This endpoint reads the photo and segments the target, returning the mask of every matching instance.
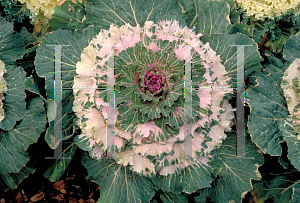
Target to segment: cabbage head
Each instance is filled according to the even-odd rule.
[[[126,24],[120,27],[112,24],[108,30],[102,29],[84,50],[81,55],[81,61],[77,62],[76,69],[77,74],[74,78],[74,97],[73,110],[78,118],[77,123],[83,132],[79,135],[79,139],[88,139],[89,143],[88,151],[93,158],[100,159],[106,157],[107,97],[106,87],[108,79],[107,75],[109,58],[108,45],[114,47],[115,100],[114,112],[115,126],[115,154],[114,158],[118,164],[129,166],[134,171],[143,175],[152,175],[158,174],[166,176],[192,165],[207,165],[211,151],[219,146],[226,137],[224,132],[231,129],[231,121],[234,117],[233,109],[227,100],[223,99],[226,92],[216,87],[230,87],[227,83],[229,79],[219,57],[210,47],[208,43],[204,44],[200,40],[201,34],[197,34],[187,27],[181,28],[177,21],[164,20],[157,23],[146,21],[143,27]],[[191,139],[192,157],[186,158],[184,150],[185,138],[185,126],[189,123],[185,117],[185,63],[192,62],[192,100],[191,109],[186,110],[191,112]],[[184,54],[190,45],[190,55]]]

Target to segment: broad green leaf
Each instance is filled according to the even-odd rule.
[[[47,99],[51,99],[54,100],[54,73],[55,69],[54,65],[55,59],[55,51],[54,46],[46,46],[49,45],[69,45],[67,46],[63,46],[61,50],[61,59],[62,81],[62,88],[68,88],[72,87],[74,78],[76,74],[76,63],[81,60],[81,53],[84,48],[88,46],[90,41],[99,33],[100,29],[93,26],[90,26],[84,30],[80,31],[76,30],[72,32],[65,30],[60,30],[54,31],[46,36],[43,41],[39,46],[36,56],[35,63],[36,70],[39,77],[45,77],[46,81],[46,87]],[[72,112],[73,93],[72,89],[68,90],[62,90],[62,108],[68,113]]]
[[[59,181],[69,166],[70,162],[71,162],[77,148],[77,146],[75,143],[71,143],[66,149],[65,148],[59,158],[55,160],[53,164],[43,175],[45,177],[50,181],[55,182]]]
[[[51,121],[48,129],[45,135],[45,139],[49,145],[52,149],[56,148],[59,142],[63,140],[69,139],[73,134],[75,129],[73,120],[75,116],[74,116],[72,108],[74,99],[72,87],[74,78],[76,74],[76,63],[81,60],[81,53],[84,48],[88,46],[89,42],[99,33],[100,29],[91,26],[82,31],[75,30],[74,32],[64,30],[60,30],[54,31],[46,36],[43,42],[39,46],[37,53],[35,64],[36,69],[37,73],[40,77],[45,77],[46,81],[46,91],[48,100],[54,100],[54,74],[55,66],[54,68],[55,55],[54,46],[46,46],[49,45],[70,45],[68,46],[63,46],[61,51],[62,55],[62,61],[61,65],[62,75],[62,88],[69,88],[71,89],[62,89],[62,114],[63,124],[62,135],[61,140],[56,136],[58,135],[53,135],[54,121]]]
[[[197,203],[206,203],[208,202],[208,198],[212,196],[214,192],[214,188],[212,187],[206,187],[208,188],[199,189],[201,190],[197,191],[195,198],[194,196],[194,201]]]
[[[283,143],[281,144],[282,148],[282,154],[278,159],[278,163],[279,161],[280,165],[284,167],[284,169],[292,170],[296,170],[294,166],[292,164],[288,156],[288,148],[287,143]],[[281,131],[282,129],[281,125],[282,127],[283,121],[280,126]],[[285,137],[284,133],[285,134],[283,129],[283,134]]]
[[[51,121],[48,128],[47,128],[45,136],[45,139],[47,143],[51,149],[56,149],[60,142],[63,141],[67,140],[72,137],[75,131],[74,121],[75,115],[73,114],[69,114],[62,110],[62,123],[61,136],[59,140],[59,136],[61,135],[54,135],[54,122],[56,121]],[[50,115],[54,112],[48,112],[54,110],[51,110],[53,106],[48,110],[47,108],[47,114],[48,118],[49,116],[53,118],[53,115]],[[48,106],[48,102],[51,102],[51,105],[53,105],[53,101],[49,100],[46,101],[46,106]]]
[[[251,179],[260,179],[260,174],[258,171],[258,167],[263,164],[263,156],[259,149],[251,140],[249,135],[246,136],[245,141],[245,157],[236,157],[236,132],[231,132],[226,140],[223,141],[222,145],[219,150],[213,151],[212,154],[215,158],[212,164],[214,166],[215,170],[219,172],[218,176],[215,181],[211,184],[212,188],[205,188],[199,191],[199,194],[195,198],[195,202],[206,202],[203,200],[209,200],[215,203],[220,203],[233,201],[236,202],[240,202],[242,193],[251,190]]]
[[[25,100],[26,96],[24,87],[23,85],[25,78],[26,73],[24,71],[21,67],[12,66],[8,65],[9,66],[6,66],[7,71],[4,75],[4,78],[7,84],[8,89],[6,93],[5,94],[5,98],[3,102],[3,107],[5,111],[5,118],[0,124],[0,128],[4,130],[9,130],[13,129],[17,121],[21,120],[24,116],[26,112],[26,106]]]
[[[45,101],[45,105],[47,112],[47,116],[48,122],[50,122],[54,120],[56,116],[56,112],[57,108],[55,101],[51,100],[43,100]]]
[[[198,20],[198,28],[197,32],[202,34],[205,36],[201,37],[201,39],[204,43],[208,41],[208,38],[214,34],[231,34],[231,30],[233,27],[230,22],[229,13],[230,15],[230,6],[227,2],[223,1],[213,1],[205,0],[203,1],[199,1],[198,3],[200,7],[199,9]]]
[[[146,177],[139,175],[134,172],[130,171],[129,166],[125,167],[121,165],[117,164],[113,160],[107,159],[96,160],[88,157],[89,156],[85,153],[82,160],[84,161],[82,163],[86,169],[87,167],[88,174],[87,179],[91,179],[96,182],[97,182],[100,187],[100,197],[97,203],[135,203],[146,202],[150,201],[155,194],[155,187],[151,181]]]
[[[48,122],[50,122],[54,120],[56,116],[56,103],[52,100],[46,100],[41,94],[41,89],[40,91],[41,85],[41,79],[35,74],[33,74],[25,80],[24,85],[25,89],[32,92],[37,94],[44,100],[46,109],[47,111],[47,116]]]
[[[24,117],[20,122],[14,129],[7,131],[1,131],[0,136],[0,173],[5,175],[11,172],[15,173],[21,170],[22,167],[27,163],[29,159],[28,155],[26,151],[29,145],[37,141],[41,133],[43,132],[47,122],[46,113],[42,99],[36,97],[31,100],[28,106],[27,111]]]
[[[299,34],[300,32],[299,32],[296,34],[291,36],[289,40],[286,43],[283,50],[283,56],[285,59],[286,60],[285,65],[287,67],[289,67],[296,58],[300,58],[300,45],[299,47],[300,42],[300,38]]]
[[[300,183],[297,183],[293,188],[293,195],[292,200],[294,203],[299,202],[300,202]]]
[[[252,191],[255,198],[255,203],[274,202],[291,202],[292,198],[293,192],[294,187],[298,188],[298,187],[300,180],[299,172],[285,172],[287,173],[277,174],[268,174],[268,175],[267,179],[260,180],[258,181],[254,180],[252,181],[253,189]],[[297,199],[297,190],[294,191],[296,191],[296,196],[295,196]],[[295,203],[298,201],[294,201]]]
[[[247,26],[249,26],[248,30],[250,34],[251,38],[253,38],[255,42],[259,44],[260,42],[261,44],[262,39],[265,35],[267,31],[265,28],[264,23],[260,21],[252,21],[250,25]]]
[[[238,87],[237,86],[237,46],[230,46],[233,45],[248,45],[244,47],[244,68],[245,72],[244,75],[245,79],[254,71],[261,69],[262,67],[260,63],[263,59],[257,50],[257,45],[254,40],[250,38],[243,34],[238,33],[238,34],[227,35],[221,34],[215,34],[211,39],[210,37],[209,43],[211,47],[220,57],[222,65],[224,65],[226,70],[231,78],[232,79],[229,84],[234,88]]]
[[[285,101],[283,91],[280,86],[285,69],[281,60],[275,58],[269,51],[266,55],[270,63],[266,63],[263,70],[257,71],[252,74],[249,78],[249,84],[253,84],[255,86],[251,87],[246,95],[246,101],[249,105],[251,109],[248,122],[249,132],[251,135],[254,142],[260,147],[264,153],[268,153],[274,156],[281,155],[281,147],[279,143],[284,141],[282,133],[279,127],[280,123],[288,116],[288,111],[285,106]]]
[[[32,167],[27,165],[21,169],[18,173],[10,173],[6,175],[4,175],[0,174],[0,191],[1,193],[4,192],[9,189],[13,189],[17,188],[20,183],[31,174],[35,172],[35,169]]]
[[[288,157],[293,165],[296,169],[300,170],[300,140],[298,140],[296,136],[296,132],[294,131],[293,126],[291,123],[286,120],[284,120],[279,127],[282,132],[284,139],[287,143],[288,147]]]
[[[31,76],[26,78],[24,82],[24,85],[25,89],[31,92],[39,94],[41,96],[40,86],[39,85],[36,79],[37,76],[35,75],[33,76],[32,74]]]
[[[179,4],[182,10],[181,12],[184,14],[183,17],[185,20],[189,28],[191,28],[198,25],[198,14],[200,10],[199,1],[200,0],[178,0],[178,4]]]
[[[153,0],[149,1],[143,0],[139,1],[127,0],[92,0],[86,2],[86,22],[95,25],[99,25],[106,29],[108,29],[112,23],[113,24],[119,26],[129,23],[133,26],[137,26],[138,23],[142,27],[146,21],[155,21],[157,16],[161,17],[171,15],[178,15],[181,11],[180,7],[176,1],[168,0]]]
[[[160,197],[164,203],[188,203],[188,198],[185,196],[181,194],[177,194],[168,192],[169,193],[164,193],[160,195]]]
[[[35,55],[36,49],[38,48],[38,44],[42,41],[43,38],[46,34],[46,27],[45,25],[41,25],[41,31],[38,33],[30,33],[27,29],[23,27],[19,33],[22,37],[24,42],[25,50],[25,54],[22,60],[23,61],[25,61],[26,60],[28,56]],[[23,64],[21,65],[22,62],[18,61],[19,66],[20,65],[26,70],[23,65]],[[33,59],[29,57],[31,60]]]
[[[16,65],[16,60],[18,59],[22,59],[22,58],[25,53],[25,45],[22,36],[13,30],[13,23],[9,22],[8,22],[2,17],[0,17],[0,60],[2,60],[6,65],[10,64],[11,65]]]
[[[189,194],[194,192],[200,188],[209,187],[211,182],[213,181],[217,174],[210,165],[210,161],[208,166],[204,165],[196,166],[197,165],[190,166],[180,171],[173,174],[167,176],[157,175],[157,176],[153,178],[154,183],[158,185],[164,192],[168,192],[179,193],[184,192]]]
[[[47,29],[48,33],[54,31],[58,29],[64,29],[68,30],[73,31],[76,29],[78,30],[82,30],[89,26],[90,25],[85,23],[86,17],[85,18],[86,14],[84,3],[85,4],[86,0],[67,0],[61,5],[59,5],[55,6],[54,10],[54,14],[52,14],[52,19],[49,20],[49,26]]]
[[[235,6],[234,7],[235,1],[233,0],[225,0],[230,6],[230,18],[231,22],[236,24],[239,23],[240,19],[239,13],[237,12]]]

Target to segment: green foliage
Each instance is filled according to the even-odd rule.
[[[36,142],[41,133],[43,132],[47,121],[46,118],[46,113],[43,105],[43,101],[38,97],[31,100],[29,104],[26,112],[23,118],[13,129],[6,131],[2,131],[0,135],[0,144],[1,142],[0,152],[1,156],[0,169],[2,175],[5,175],[11,172],[15,173],[20,171],[23,166],[28,162],[29,158],[26,152],[28,146],[34,142]]]
[[[0,9],[3,10],[5,18],[7,21],[14,22],[23,23],[25,19],[26,21],[30,20],[30,18],[31,14],[29,9],[27,9],[25,4],[21,4],[21,3],[15,0],[1,0],[0,3]]]
[[[255,202],[259,203],[270,202],[291,202],[292,198],[295,200],[299,200],[298,191],[300,179],[299,172],[285,172],[287,173],[277,174],[265,174],[263,179],[258,181],[254,180],[252,181],[253,187],[253,191],[255,198]],[[298,201],[293,201],[296,202]]]
[[[49,26],[47,30],[49,32],[59,29],[64,29],[72,31],[76,30],[74,29],[81,30],[85,28],[88,27],[89,23],[88,25],[85,20],[86,13],[84,3],[85,5],[86,0],[82,1],[75,1],[75,2],[70,0],[66,0],[61,6],[56,6],[54,9],[54,13],[49,21]]]
[[[25,47],[23,39],[21,35],[17,33],[13,30],[13,23],[8,22],[2,17],[0,17],[0,28],[1,26],[0,33],[0,58],[4,63],[8,65],[8,64],[12,65],[16,64],[16,60],[21,59],[25,53]]]
[[[89,174],[86,178],[91,178],[99,184],[100,188],[100,197],[98,201],[100,203],[114,202],[118,203],[125,202],[130,202],[134,203],[143,202],[148,202],[154,196],[155,192],[153,183],[146,177],[140,175],[130,170],[129,167],[125,167],[121,165],[115,163],[114,160],[107,159],[97,160],[91,158],[85,153],[82,159],[84,165],[87,169]]]
[[[248,17],[246,13],[244,13],[240,7],[236,8],[241,17],[241,23],[248,25],[250,29],[249,31],[250,35],[257,43],[261,42],[263,37],[267,34],[267,40],[265,46],[269,48],[273,52],[278,53],[282,53],[283,47],[290,36],[295,34],[299,29],[299,16],[295,14],[293,10],[288,12],[273,19],[268,18],[264,21]]]
[[[254,142],[260,147],[264,153],[268,153],[274,156],[281,154],[281,148],[279,143],[283,141],[283,137],[282,132],[279,128],[280,123],[288,116],[288,111],[285,106],[285,102],[283,92],[280,87],[282,79],[283,74],[285,70],[282,61],[274,57],[274,55],[269,52],[265,54],[267,57],[269,62],[264,65],[264,69],[255,72],[249,76],[249,84],[253,87],[249,89],[246,95],[246,101],[249,105],[251,109],[250,112],[248,124],[249,130]]]
[[[236,145],[235,143],[236,137],[235,133],[231,132],[226,140],[222,144],[219,150],[214,151],[213,156],[216,157],[212,163],[212,165],[218,173],[217,178],[211,183],[210,187],[205,188],[201,189],[196,193],[195,202],[199,203],[210,202],[218,203],[234,201],[235,202],[240,202],[241,194],[251,189],[250,179],[260,179],[261,175],[258,171],[258,167],[263,164],[263,157],[261,152],[257,146],[252,142],[250,137],[246,130],[245,149],[245,157],[236,157]]]
[[[123,0],[117,1],[116,2],[105,0],[92,0],[85,3],[86,9],[86,13],[87,23],[95,25],[99,25],[103,28],[108,29],[112,23],[113,24],[119,26],[128,23],[134,26],[138,25],[143,26],[145,21],[151,21],[156,20],[156,17],[160,17],[170,15],[178,15],[181,11],[180,7],[176,1],[168,0],[158,0],[148,1],[144,0],[136,1],[131,0],[127,1]]]

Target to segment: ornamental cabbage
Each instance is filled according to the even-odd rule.
[[[6,82],[3,76],[4,76],[4,73],[6,73],[5,65],[3,61],[0,60],[0,122],[5,118],[3,106],[3,102],[1,102],[5,99],[4,97],[4,93],[8,92],[7,91],[7,87]]]
[[[73,110],[78,118],[77,123],[82,131],[78,138],[84,138],[89,140],[90,155],[94,158],[100,159],[104,157],[106,148],[107,94],[105,88],[107,84],[108,56],[107,45],[114,45],[115,97],[115,158],[117,163],[125,166],[129,165],[133,171],[145,175],[159,174],[166,176],[192,165],[207,165],[211,151],[219,146],[226,137],[225,131],[230,130],[231,121],[234,117],[233,109],[227,100],[223,99],[226,91],[217,89],[217,87],[230,87],[227,83],[229,79],[219,57],[210,47],[208,43],[204,44],[200,41],[201,34],[197,34],[187,27],[181,28],[177,21],[164,20],[157,23],[146,21],[142,28],[139,24],[135,27],[128,24],[119,27],[112,24],[108,30],[102,30],[90,43],[81,54],[81,61],[76,64],[76,71],[78,75],[74,77],[74,97]],[[192,78],[192,126],[192,158],[179,158],[184,156],[184,129],[186,124],[184,107],[185,91],[185,62],[190,59],[183,55],[188,44],[191,48]]]
[[[241,7],[244,12],[246,12],[249,17],[251,16],[257,19],[258,20],[263,20],[266,18],[274,19],[277,16],[279,16],[288,12],[289,11],[293,10],[297,13],[298,10],[299,12],[299,0],[236,0],[237,5]]]
[[[39,0],[33,0],[35,1],[29,0],[18,0],[20,3],[25,4],[30,11],[32,15],[31,17],[32,19],[36,16],[40,14],[41,14],[40,17],[42,17],[51,18],[51,17],[54,12],[54,7],[64,2],[66,0],[45,0],[47,1]]]
[[[289,124],[294,130],[297,134],[297,139],[300,140],[299,135],[300,131],[300,127],[299,123],[300,119],[300,73],[299,69],[300,65],[300,59],[296,58],[290,66],[286,69],[281,86],[284,91],[284,95],[287,102],[288,109],[290,114],[289,118],[287,118],[287,120]]]

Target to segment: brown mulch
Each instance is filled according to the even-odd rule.
[[[17,202],[15,203],[28,202],[48,202],[77,203],[75,202],[84,203],[93,203],[97,202],[100,194],[99,187],[96,183],[89,181],[82,177],[81,176],[81,181],[74,177],[69,177],[64,179],[57,182],[51,182],[43,177],[39,177],[40,181],[36,180],[32,181],[34,177],[30,177],[26,179],[19,185],[19,187],[13,190],[9,190],[4,193],[0,196],[0,203]],[[82,184],[82,180],[86,180],[86,184]]]

